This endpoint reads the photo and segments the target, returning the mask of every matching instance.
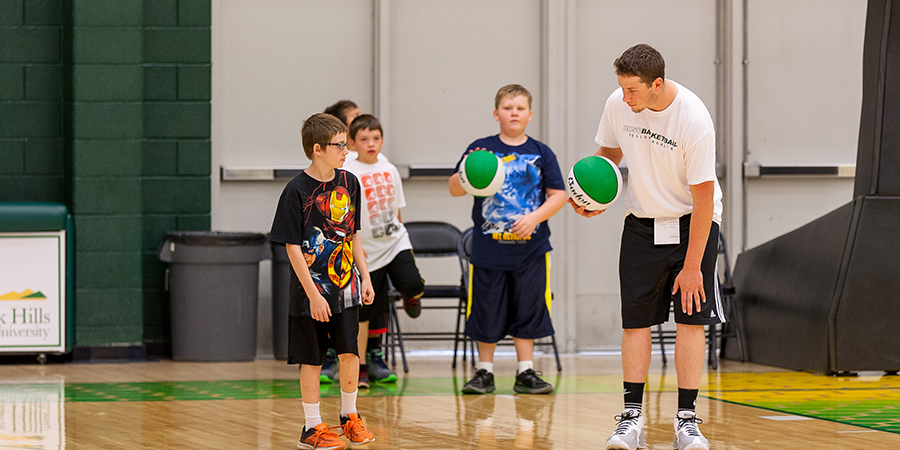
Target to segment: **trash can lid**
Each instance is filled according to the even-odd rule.
[[[264,233],[239,232],[204,231],[177,231],[168,233],[164,236],[164,240],[187,245],[224,246],[255,245],[261,245],[268,241]]]

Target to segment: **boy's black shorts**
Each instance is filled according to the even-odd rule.
[[[552,335],[554,332],[550,317],[550,303],[552,298],[549,285],[549,253],[546,253],[513,270],[496,270],[482,269],[470,265],[468,285],[468,302],[467,306],[465,334],[477,342],[496,343],[508,335],[523,339],[536,339]]]
[[[301,364],[317,366],[321,366],[325,358],[326,352],[329,347],[334,348],[338,355],[350,353],[358,356],[358,343],[357,339],[359,328],[359,307],[352,307],[331,316],[329,322],[318,322],[310,316],[290,316],[289,325],[289,335],[288,364]]]
[[[622,237],[619,267],[623,329],[630,329],[650,327],[667,321],[672,303],[675,302],[675,323],[692,325],[707,325],[725,322],[724,310],[719,291],[716,267],[719,227],[713,221],[701,264],[706,302],[701,304],[701,310],[689,316],[682,312],[680,292],[672,296],[671,291],[676,277],[682,268],[687,251],[690,228],[690,214],[680,217],[680,244],[654,245],[654,220],[649,218],[638,218],[632,215],[626,216]]]
[[[424,290],[424,282],[416,265],[412,250],[404,250],[399,253],[385,266],[369,273],[375,295],[372,305],[363,305],[360,311],[359,318],[360,322],[369,321],[369,334],[384,334],[387,330],[387,320],[389,296],[389,290],[388,277],[396,290],[409,299],[420,295]]]

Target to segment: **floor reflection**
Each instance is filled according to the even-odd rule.
[[[42,382],[26,381],[0,381],[0,448],[33,449],[65,449],[65,388],[63,380],[59,379]]]

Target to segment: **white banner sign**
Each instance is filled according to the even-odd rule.
[[[0,352],[65,352],[66,269],[65,248],[65,231],[52,232],[0,233]]]

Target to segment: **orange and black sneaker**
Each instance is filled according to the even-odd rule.
[[[348,438],[352,444],[359,445],[374,441],[374,435],[369,431],[368,431],[359,415],[360,414],[353,414],[349,414],[349,417],[341,417],[341,426],[344,436]]]
[[[331,431],[325,423],[321,423],[313,428],[309,429],[305,427],[297,445],[298,449],[307,450],[342,450],[346,449],[346,445],[335,432]]]

